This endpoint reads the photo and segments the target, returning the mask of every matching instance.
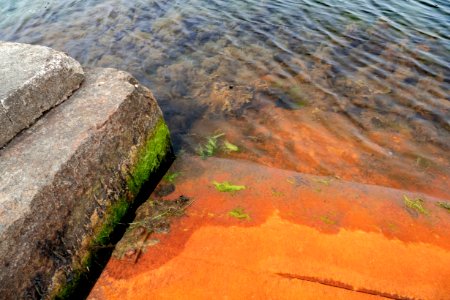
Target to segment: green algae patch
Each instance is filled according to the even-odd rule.
[[[251,219],[249,214],[245,212],[246,211],[242,208],[239,207],[232,210],[228,213],[229,216],[235,218],[242,220],[246,219],[249,220]]]
[[[197,148],[197,153],[202,157],[200,158],[205,159],[214,155],[217,151],[219,147],[218,143],[218,139],[225,135],[224,133],[221,133],[214,136],[208,137],[206,143],[202,145]]]
[[[122,198],[111,206],[106,214],[105,220],[100,230],[93,240],[93,246],[103,246],[109,244],[109,239],[111,234],[115,228],[120,222],[127,212],[129,207],[131,203],[125,199]]]
[[[124,198],[121,198],[107,209],[105,220],[98,231],[91,240],[90,245],[87,249],[85,254],[78,266],[73,267],[70,277],[61,286],[56,293],[57,294],[49,298],[54,299],[69,299],[75,296],[81,282],[87,278],[91,267],[98,256],[99,249],[105,248],[110,246],[110,239],[111,235],[117,226],[121,221],[127,212],[131,204],[132,203]]]
[[[411,209],[421,214],[427,215],[429,214],[425,207],[424,206],[424,200],[420,198],[412,199],[411,200],[408,196],[404,195],[404,204],[405,204],[407,208]]]
[[[246,186],[244,185],[234,185],[230,183],[227,181],[220,183],[216,181],[214,181],[212,182],[216,189],[221,192],[233,192],[240,191],[246,189]]]
[[[73,271],[69,280],[58,290],[57,294],[49,298],[58,300],[74,298],[76,289],[77,289],[83,277],[85,277],[93,263],[94,259],[92,254],[88,253],[84,258],[82,262],[80,267],[74,270]]]
[[[437,202],[436,205],[446,210],[450,213],[450,202],[446,202],[442,201],[441,202]]]
[[[422,170],[426,170],[433,166],[433,162],[430,160],[426,158],[421,156],[417,156],[415,166],[416,164],[416,167]]]
[[[308,105],[309,103],[305,100],[301,99],[303,100],[299,100],[295,102],[295,104],[298,108],[302,108]]]
[[[231,143],[227,140],[225,140],[223,145],[226,152],[237,152],[239,151],[239,147]]]
[[[196,153],[204,160],[215,155],[217,152],[221,151],[225,153],[239,152],[240,150],[238,146],[232,143],[227,140],[222,140],[226,133],[219,133],[213,136],[206,137],[206,143],[196,146]]]
[[[134,195],[137,195],[141,187],[148,179],[152,172],[156,171],[170,149],[170,133],[168,128],[164,121],[161,119],[156,126],[154,132],[147,140],[144,146],[138,150],[136,163],[132,168],[127,183],[129,191]]]
[[[168,173],[164,175],[163,179],[168,182],[170,183],[174,183],[177,177],[179,177],[181,174],[181,172],[168,172]]]
[[[59,287],[54,289],[54,294],[49,295],[49,299],[70,299],[76,297],[76,291],[79,289],[81,282],[87,281],[91,268],[98,257],[98,251],[103,248],[106,248],[110,246],[110,238],[112,233],[123,218],[127,212],[131,204],[132,203],[125,198],[121,198],[109,207],[105,213],[105,218],[102,224],[94,235],[90,240],[89,245],[83,251],[82,257],[80,261],[71,266],[71,270],[68,277],[63,279],[57,284]]]
[[[128,193],[125,188],[121,194],[110,206],[104,213],[104,218],[101,225],[94,229],[95,232],[88,245],[80,256],[81,260],[71,267],[70,276],[56,289],[56,293],[50,296],[51,299],[68,299],[76,297],[77,292],[83,284],[89,280],[90,273],[92,268],[98,268],[98,262],[104,260],[101,256],[101,250],[112,247],[111,240],[112,235],[129,210],[144,183],[147,182],[151,175],[156,172],[167,157],[171,146],[169,129],[162,118],[147,139],[144,145],[140,146],[132,156],[130,169],[126,173],[129,175],[124,176],[125,185],[128,189]],[[173,181],[176,176],[172,176]]]
[[[333,179],[315,179],[314,181],[321,184],[328,186],[331,184],[332,180]]]

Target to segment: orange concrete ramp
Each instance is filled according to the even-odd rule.
[[[380,298],[403,299],[450,299],[450,213],[437,204],[445,200],[422,194],[343,181],[336,178],[319,177],[264,167],[247,162],[212,158],[205,160],[185,156],[178,159],[170,172],[180,172],[174,181],[176,189],[164,199],[171,200],[183,195],[195,200],[187,210],[185,216],[175,219],[168,234],[153,234],[147,238],[160,243],[150,243],[137,261],[112,258],[91,293],[89,299],[332,299],[371,299]],[[220,192],[213,184],[226,182],[246,188],[235,192]]]

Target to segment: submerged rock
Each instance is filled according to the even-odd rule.
[[[232,84],[228,84],[224,82],[214,82],[211,93],[209,98],[211,102],[210,103],[210,107],[211,111],[216,112],[230,113],[239,109],[244,105],[250,102],[253,98],[253,91],[249,88],[245,86],[239,86]]]
[[[88,298],[93,300],[156,299],[209,299],[224,294],[230,299],[374,299],[378,298],[403,299],[447,299],[450,291],[446,278],[450,277],[450,244],[448,208],[450,204],[441,199],[419,193],[341,180],[335,177],[316,176],[263,166],[240,160],[217,158],[202,159],[183,154],[172,166],[172,173],[181,172],[182,176],[176,180],[176,190],[169,198],[177,200],[157,200],[157,195],[140,208],[133,224],[135,228],[127,233],[115,249],[117,255],[111,258]],[[213,179],[226,179],[248,187],[244,190],[228,193],[221,192],[214,187]],[[196,200],[184,210],[185,216],[171,219],[170,232],[165,231],[166,219],[161,216],[178,214],[176,202],[183,205],[185,197]],[[408,205],[427,214],[410,215]]]

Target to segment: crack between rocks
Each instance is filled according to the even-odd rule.
[[[20,130],[19,132],[15,133],[13,137],[7,142],[2,146],[0,146],[0,150],[6,148],[10,143],[24,132],[30,128],[39,121],[46,116],[46,114],[52,110],[53,109],[59,106],[69,99],[74,93],[80,89],[83,84],[84,80],[82,82],[66,95],[60,103],[55,105],[44,111],[37,117],[33,120],[31,124]],[[11,118],[8,111],[5,110],[5,115],[11,123],[12,124],[16,123],[11,119]],[[3,105],[2,103],[2,107],[4,107]]]
[[[405,300],[414,300],[415,298],[408,297],[375,290],[363,288],[356,288],[348,284],[330,279],[325,279],[309,276],[287,273],[274,273],[277,275],[284,278],[289,279],[293,279],[311,282],[320,284],[332,287],[346,290],[359,293],[378,296],[383,297],[388,299]]]

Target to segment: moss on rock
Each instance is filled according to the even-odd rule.
[[[105,247],[110,246],[112,233],[127,213],[144,184],[151,178],[152,174],[156,174],[159,168],[171,151],[170,132],[162,117],[157,123],[153,132],[149,134],[145,143],[133,151],[131,155],[132,159],[128,166],[125,177],[125,185],[128,190],[124,189],[121,193],[116,201],[111,204],[104,214],[103,221],[99,227],[95,229],[87,250],[82,255],[81,262],[74,266],[71,274],[71,278],[66,281],[51,298],[56,299],[68,299],[74,296],[82,278],[87,276],[93,263],[96,259],[98,250]]]
[[[132,166],[129,178],[127,180],[127,184],[129,191],[136,196],[142,186],[148,179],[150,174],[158,168],[166,154],[170,149],[170,135],[169,130],[163,119],[161,119],[156,126],[154,132],[147,140],[144,146],[138,150],[137,159],[136,163]]]

